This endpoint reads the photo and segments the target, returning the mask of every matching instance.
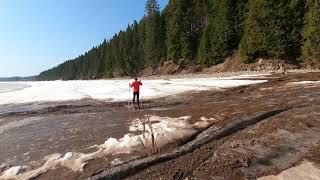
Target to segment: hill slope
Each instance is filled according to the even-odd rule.
[[[279,1],[273,0],[269,1],[263,0],[216,0],[212,1],[206,0],[171,0],[164,10],[160,13],[158,2],[154,0],[146,0],[146,14],[139,22],[135,21],[124,30],[115,35],[110,40],[105,40],[99,45],[86,52],[78,57],[39,74],[38,80],[52,80],[61,79],[65,80],[78,79],[91,79],[124,76],[138,76],[147,70],[152,74],[157,73],[156,69],[164,65],[165,61],[170,61],[184,69],[193,66],[198,70],[203,67],[208,67],[224,62],[225,58],[230,57],[234,50],[239,50],[241,62],[248,63],[255,62],[258,58],[283,60],[298,63],[308,63],[315,64],[319,63],[320,57],[318,44],[320,36],[320,6],[316,0],[291,0]]]

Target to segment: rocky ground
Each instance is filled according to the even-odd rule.
[[[312,162],[316,166],[320,166],[320,73],[314,72],[312,73],[299,73],[275,74],[261,79],[268,79],[268,83],[260,84],[217,91],[193,92],[153,100],[143,101],[143,109],[138,111],[130,111],[131,118],[141,117],[147,114],[172,117],[191,116],[190,120],[195,122],[201,117],[211,117],[215,119],[210,127],[193,136],[162,147],[159,152],[153,154],[149,148],[142,152],[134,152],[129,156],[124,154],[117,155],[124,163],[113,166],[103,158],[90,160],[82,172],[76,172],[64,167],[59,167],[40,175],[35,179],[71,179],[98,178],[159,179],[253,179],[272,174],[277,174],[286,169],[306,161]],[[94,118],[90,115],[106,118],[111,116],[121,122],[127,123],[128,114],[125,106],[127,102],[106,103],[88,100],[79,102],[69,102],[68,105],[61,104],[34,110],[1,114],[2,118],[9,118],[43,116],[73,114],[89,114],[80,118]],[[97,122],[98,128],[75,133],[81,133],[90,146],[94,138],[98,139],[93,143],[103,143],[103,138],[109,135],[104,130],[103,124]],[[123,129],[115,129],[115,132],[123,133]],[[83,142],[72,144],[81,147]],[[87,122],[86,126],[91,127],[90,122]]]

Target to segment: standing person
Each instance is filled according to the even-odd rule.
[[[140,87],[142,84],[141,80],[138,81],[138,78],[133,79],[136,80],[130,84],[128,85],[132,88],[133,86],[133,106],[135,103],[135,99],[137,96],[138,109],[140,109],[139,96]]]

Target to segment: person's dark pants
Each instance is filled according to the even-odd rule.
[[[133,105],[135,102],[136,97],[137,98],[138,108],[140,108],[139,99],[139,92],[133,92]]]

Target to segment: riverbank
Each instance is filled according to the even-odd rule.
[[[78,153],[90,154],[97,150],[95,145],[104,144],[109,135],[118,141],[111,140],[106,144],[120,142],[124,134],[130,132],[134,135],[142,135],[140,120],[149,117],[153,128],[168,129],[182,129],[188,133],[183,138],[179,137],[175,138],[168,144],[155,149],[150,146],[142,146],[141,144],[148,144],[143,141],[129,154],[125,153],[112,153],[102,157],[83,159],[86,163],[82,171],[75,171],[61,164],[45,173],[39,173],[38,179],[48,179],[55,177],[66,179],[80,179],[103,174],[105,170],[112,171],[112,167],[121,167],[121,164],[134,164],[135,160],[152,155],[157,156],[175,151],[186,143],[194,141],[201,137],[207,139],[201,132],[208,128],[214,133],[227,127],[237,120],[245,120],[265,112],[285,108],[289,108],[284,111],[269,117],[264,118],[260,121],[228,134],[223,134],[192,150],[165,161],[159,161],[151,166],[135,169],[124,175],[129,178],[158,179],[158,178],[171,179],[177,177],[188,177],[203,178],[220,177],[224,178],[239,177],[257,177],[277,173],[298,163],[305,159],[317,163],[317,149],[319,141],[319,105],[320,97],[318,93],[320,73],[291,73],[286,75],[276,74],[263,77],[241,77],[241,79],[251,79],[268,80],[267,83],[231,88],[220,90],[195,91],[154,99],[143,101],[143,110],[133,111],[127,109],[127,102],[107,102],[92,100],[71,101],[52,104],[48,107],[16,113],[6,113],[3,118],[9,121],[39,117],[46,118],[46,121],[35,119],[25,120],[19,128],[20,133],[15,135],[13,131],[7,131],[2,143],[7,143],[1,154],[9,156],[8,152],[18,152],[19,146],[12,146],[26,140],[20,138],[28,135],[32,140],[24,148],[31,148],[33,143],[37,148],[48,144],[50,152],[54,153],[58,152],[65,155],[57,158],[57,156],[51,158],[70,160],[80,154],[65,154],[74,149],[79,149]],[[159,142],[173,131],[166,131],[166,135],[159,132],[155,139]],[[28,156],[41,156],[41,150],[36,153],[20,158],[21,163]],[[30,134],[32,126],[37,126],[37,133]],[[169,125],[163,122],[178,122],[175,126]],[[39,167],[43,162],[30,167],[32,168]],[[47,140],[60,143],[46,143]],[[16,142],[4,142],[11,139]],[[285,139],[291,137],[292,142]],[[22,148],[20,153],[27,150]],[[20,171],[29,171],[29,168]]]

